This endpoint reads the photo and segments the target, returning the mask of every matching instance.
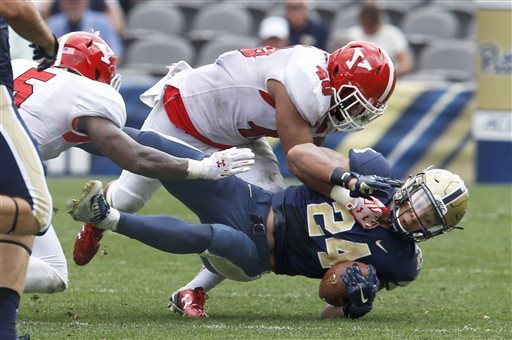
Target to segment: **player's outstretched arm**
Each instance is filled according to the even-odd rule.
[[[50,60],[55,57],[57,50],[58,44],[54,36],[35,7],[30,0],[0,0],[0,16],[4,17],[9,25],[22,37],[36,45],[44,55],[40,56],[43,57],[47,56]]]
[[[175,157],[169,154],[150,147],[139,144],[110,121],[99,117],[80,117],[79,131],[86,133],[99,152],[113,161],[120,167],[133,173],[162,180],[187,179],[219,179],[247,171],[254,162],[254,154],[248,149],[230,149],[215,153],[208,157],[201,160],[195,160]],[[155,133],[155,138],[163,138]]]

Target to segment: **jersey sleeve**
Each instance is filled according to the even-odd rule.
[[[363,149],[351,149],[349,152],[349,158],[350,170],[354,172],[358,173],[362,175],[375,175],[383,177],[392,177],[392,171],[391,167],[389,163],[382,154],[370,148]]]
[[[81,97],[76,102],[71,116],[72,120],[79,117],[90,116],[104,118],[114,123],[117,127],[121,128],[125,125],[127,117],[125,104],[120,93],[109,85],[97,82],[93,82]]]
[[[301,116],[313,126],[322,118],[329,108],[332,95],[323,93],[323,88],[322,81],[328,80],[327,65],[327,55],[324,51],[311,47],[298,46],[298,50],[293,54],[285,71],[283,81],[289,96],[299,112]]]

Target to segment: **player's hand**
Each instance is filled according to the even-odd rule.
[[[226,150],[216,152],[200,161],[189,160],[189,172],[188,179],[200,178],[205,179],[219,179],[239,174],[248,171],[254,162],[255,155],[250,148],[236,148],[234,147]]]
[[[375,268],[371,263],[368,267],[368,278],[365,278],[361,272],[359,266],[355,265],[346,269],[346,274],[341,277],[347,291],[348,296],[348,300],[343,307],[343,312],[346,317],[356,319],[370,312],[373,306],[373,302],[375,298],[380,285],[379,279],[377,277]]]
[[[379,219],[383,213],[388,211],[387,207],[379,200],[371,196],[369,199],[361,197],[356,197],[351,199],[351,200],[346,206],[355,219],[363,228],[368,229],[372,229],[380,225]]]
[[[39,62],[38,70],[41,71],[53,65],[56,59],[57,51],[58,53],[59,44],[54,34],[53,36],[54,40],[54,44],[50,47],[46,48],[46,49],[40,46],[38,46],[33,43],[28,46],[34,49],[33,54],[33,60]]]
[[[368,198],[372,195],[378,197],[386,197],[388,193],[387,191],[393,188],[402,186],[403,182],[395,179],[371,175],[363,175],[353,172],[346,172],[341,168],[335,168],[331,174],[329,179],[330,183],[341,186],[351,191],[353,195],[360,197]]]

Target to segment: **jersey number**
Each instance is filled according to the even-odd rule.
[[[38,80],[45,83],[57,75],[44,71],[39,71],[35,68],[31,68],[19,76],[14,80],[15,96],[14,95],[15,105],[18,107],[33,94],[33,85],[26,82],[32,79]]]
[[[252,57],[264,56],[269,55],[278,50],[277,48],[270,46],[263,46],[265,47],[261,47],[249,49],[241,49],[239,50],[244,56],[249,58]]]
[[[307,206],[308,228],[309,236],[312,237],[325,235],[325,230],[334,235],[349,230],[353,227],[354,221],[352,215],[348,212],[344,206],[336,202],[331,205],[325,202],[320,204],[310,204]],[[346,261],[353,261],[371,254],[369,247],[366,243],[360,243],[332,237],[325,239],[326,247],[326,252],[318,252],[318,257],[322,268],[329,268],[336,263]],[[323,228],[316,222],[315,217],[320,217],[323,221]]]

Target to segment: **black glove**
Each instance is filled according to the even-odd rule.
[[[41,47],[36,45],[37,44],[31,43],[29,46],[34,49],[33,54],[33,60],[38,61],[39,63],[38,70],[41,71],[53,65],[56,59],[57,51],[58,53],[59,44],[57,38],[53,34],[54,42],[54,49],[52,55],[47,54],[45,50]]]
[[[377,277],[375,267],[372,265],[368,265],[368,278],[364,277],[358,265],[354,264],[351,268],[346,268],[346,275],[342,275],[341,279],[345,286],[348,296],[348,301],[342,306],[345,317],[355,319],[361,317],[371,311],[373,303],[380,285],[379,279]]]
[[[371,175],[366,176],[358,174],[354,172],[345,172],[340,166],[339,168],[334,169],[330,176],[329,180],[331,184],[338,185],[350,190],[348,185],[351,179],[356,178],[356,183],[354,189],[351,191],[355,197],[363,197],[368,199],[372,196],[379,197],[387,197],[387,191],[395,187],[402,187],[403,182],[395,179]]]

